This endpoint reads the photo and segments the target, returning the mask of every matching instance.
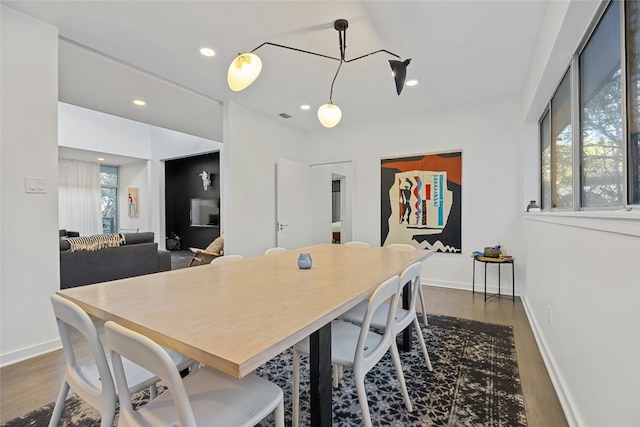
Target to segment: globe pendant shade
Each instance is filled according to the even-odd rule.
[[[262,63],[260,59],[257,55],[250,53],[246,53],[240,55],[233,60],[229,67],[227,79],[230,89],[237,92],[242,90],[252,84],[259,75],[262,67]]]
[[[321,106],[318,110],[318,118],[320,122],[323,126],[327,128],[331,128],[335,126],[340,122],[342,114],[340,108],[332,103],[328,103]]]

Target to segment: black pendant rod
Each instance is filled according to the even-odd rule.
[[[387,50],[382,49],[348,60],[330,56],[305,50],[287,46],[274,43],[270,42],[265,42],[260,45],[249,52],[249,53],[253,53],[265,45],[269,45],[296,51],[335,60],[337,61],[352,62],[377,53],[384,52],[393,56],[400,59],[400,56]],[[241,55],[241,53],[238,54]]]

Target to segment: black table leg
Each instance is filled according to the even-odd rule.
[[[484,299],[486,302],[487,298],[487,262],[485,262],[484,265]]]
[[[473,268],[472,291],[472,295],[476,294],[475,293],[475,272],[476,260],[474,257],[473,264]]]
[[[499,268],[498,277],[498,298],[500,297],[501,291],[501,265],[502,264],[498,263],[498,270]]]
[[[310,336],[310,414],[312,427],[328,427],[332,425],[332,374],[331,351],[331,321]]]
[[[514,267],[514,263],[515,262],[511,261],[512,271],[512,301],[515,301],[515,276]]]
[[[397,340],[397,343],[399,350],[406,351],[411,351],[411,341],[413,324],[409,324],[402,332],[402,336],[400,340]],[[411,294],[411,286],[412,282],[408,282],[403,288],[402,299],[402,307],[405,309],[409,309]],[[426,312],[422,314],[426,316]]]

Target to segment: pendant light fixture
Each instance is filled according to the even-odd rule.
[[[349,25],[347,19],[339,19],[334,22],[334,29],[338,31],[340,54],[339,58],[278,44],[267,42],[263,43],[248,53],[240,54],[233,60],[229,68],[227,77],[229,86],[233,91],[241,91],[253,83],[259,75],[262,67],[261,59],[253,53],[265,45],[268,45],[288,49],[339,61],[339,65],[331,85],[329,101],[318,109],[318,118],[321,124],[328,128],[332,128],[340,122],[342,115],[340,108],[333,103],[332,97],[334,84],[343,63],[351,62],[382,52],[386,53],[400,59],[398,55],[383,49],[372,52],[349,60],[345,60],[346,40],[346,31]],[[412,59],[402,60],[389,60],[397,92],[399,96],[403,88],[406,77],[406,69]]]

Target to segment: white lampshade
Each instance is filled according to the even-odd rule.
[[[236,91],[240,91],[251,85],[259,75],[262,67],[262,63],[260,59],[257,55],[250,53],[246,53],[240,55],[233,60],[228,69],[228,84],[231,90]]]
[[[335,126],[340,122],[342,114],[340,108],[331,102],[323,105],[318,109],[318,118],[321,124],[327,128],[331,128]]]

